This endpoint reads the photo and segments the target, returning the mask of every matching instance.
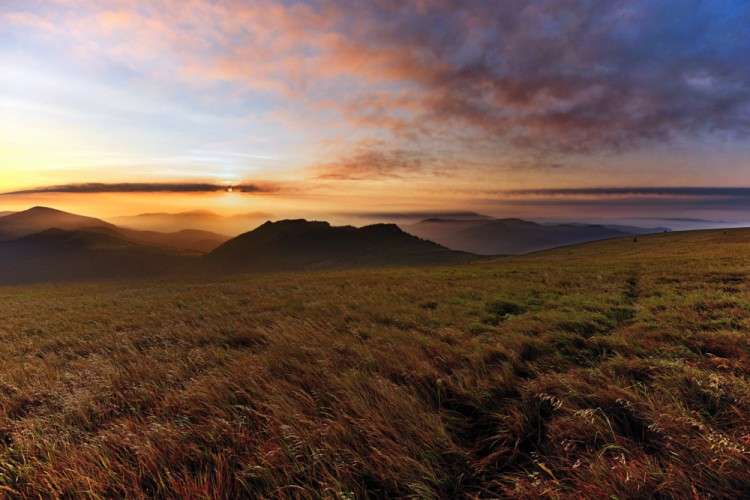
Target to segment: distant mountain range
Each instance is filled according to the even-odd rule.
[[[93,218],[68,213],[44,207],[35,208],[0,217],[0,284],[11,284],[213,275],[226,273],[303,270],[390,266],[411,266],[466,263],[479,259],[474,255],[454,251],[408,234],[392,224],[381,224],[357,228],[349,226],[335,227],[325,222],[310,222],[303,220],[268,222],[257,228],[232,239],[204,231],[186,230],[175,233],[162,233],[127,229]],[[213,250],[200,256],[201,247]]]
[[[454,219],[432,218],[400,228],[394,224],[376,224],[358,228],[351,226],[332,226],[327,222],[299,220],[267,222],[234,238],[205,230],[189,229],[169,233],[126,228],[95,218],[73,214],[45,207],[36,207],[13,213],[0,213],[0,284],[135,278],[139,277],[200,276],[228,273],[356,268],[361,267],[439,265],[467,263],[481,259],[481,255],[518,254],[594,240],[665,231],[665,227],[648,229],[632,226],[573,224],[540,224],[519,219],[492,219],[487,217]],[[184,217],[187,221],[225,219],[209,212],[187,212],[180,214],[144,214],[138,217],[163,221]]]
[[[129,227],[135,229],[164,232],[171,232],[188,229],[208,231],[231,235],[238,235],[274,217],[266,212],[252,212],[227,216],[223,216],[207,210],[195,210],[176,213],[148,213],[132,216],[113,217],[110,221],[120,226]]]
[[[69,213],[45,207],[35,207],[25,211],[13,213],[0,217],[0,241],[8,241],[31,235],[52,228],[74,231],[84,230],[104,234],[130,242],[182,251],[204,253],[212,250],[227,241],[230,237],[211,232],[191,229],[170,233],[163,233],[151,231],[143,231],[120,227],[99,219]]]
[[[452,250],[463,251],[481,255],[495,255],[522,254],[567,245],[603,239],[669,231],[667,228],[642,228],[629,226],[607,225],[593,225],[573,223],[565,224],[540,224],[520,219],[488,219],[483,217],[476,219],[454,219],[432,218],[413,224],[401,226],[403,230],[413,235],[436,242]]]
[[[618,224],[597,224],[575,223],[545,223],[546,226],[565,226],[592,227],[604,227],[604,228],[617,230],[629,234],[635,235],[642,234],[654,234],[658,233],[671,232],[672,229],[664,227],[656,227],[646,228],[637,226]]]

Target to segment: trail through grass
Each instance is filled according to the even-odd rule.
[[[9,496],[174,497],[420,497],[690,497],[750,495],[750,342],[750,232],[740,230],[663,235],[601,242],[482,264],[458,267],[240,276],[209,282],[135,282],[129,285],[0,288],[0,491]]]

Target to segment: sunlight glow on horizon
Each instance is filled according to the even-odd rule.
[[[67,0],[63,2],[8,0],[0,5],[0,159],[0,193],[74,183],[265,183],[282,187],[272,194],[227,193],[232,201],[216,195],[96,194],[25,195],[0,198],[0,211],[47,203],[109,215],[202,207],[222,211],[258,209],[287,214],[355,212],[386,206],[399,210],[483,210],[499,216],[543,217],[555,212],[581,218],[587,208],[572,197],[551,208],[545,200],[502,198],[505,189],[635,186],[750,186],[750,58],[750,4],[737,0],[708,3],[686,0],[688,5],[638,0],[592,11],[574,3],[558,6],[549,0],[526,6],[470,0],[460,6],[440,0],[400,5],[366,1],[355,6],[343,0],[298,2],[225,0],[172,2]],[[605,204],[611,198],[601,197],[597,211],[614,215],[652,210],[665,215],[707,211],[722,217],[743,218],[744,205],[705,199],[693,205],[637,199],[628,207]]]

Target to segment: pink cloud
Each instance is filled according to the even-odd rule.
[[[490,140],[513,150],[556,156],[627,149],[656,140],[722,131],[748,131],[749,72],[735,63],[747,54],[748,42],[742,40],[747,12],[735,20],[718,18],[711,29],[721,30],[725,46],[712,46],[716,33],[709,33],[688,7],[679,23],[650,1],[636,0],[623,6],[597,1],[589,9],[572,2],[418,0],[411,2],[392,0],[361,1],[325,0],[286,4],[270,0],[240,1],[165,0],[158,2],[131,0],[56,0],[54,8],[35,9],[16,2],[0,16],[4,24],[22,26],[57,40],[70,53],[93,64],[130,68],[143,78],[173,88],[201,89],[230,86],[234,95],[271,95],[282,101],[288,117],[321,127],[320,115],[328,113],[330,134],[352,127],[373,139],[390,141],[389,152],[449,143],[467,152],[469,144]],[[705,75],[711,86],[697,87],[682,73],[688,70]],[[363,163],[356,138],[351,140],[349,155],[356,171]],[[409,169],[412,162],[380,158],[383,162]],[[707,47],[702,54],[684,30]],[[662,41],[657,47],[645,42],[650,39]],[[724,49],[728,56],[716,57]]]

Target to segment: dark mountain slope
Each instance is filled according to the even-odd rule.
[[[208,269],[226,272],[279,271],[365,267],[449,264],[470,262],[478,257],[460,252],[454,252],[432,242],[425,241],[405,233],[395,225],[381,224],[357,228],[350,226],[334,227],[326,222],[309,222],[305,220],[286,220],[273,223],[269,221],[256,229],[230,240],[203,258]]]
[[[170,233],[164,233],[152,231],[143,231],[118,227],[111,228],[105,227],[98,227],[94,228],[87,228],[86,230],[114,236],[135,243],[168,249],[192,252],[205,253],[209,252],[227,241],[229,237],[211,232],[191,229]]]
[[[13,241],[0,243],[0,284],[43,283],[104,280],[170,276],[187,270],[198,259],[155,248],[134,244],[109,235],[85,231],[70,231],[59,229],[50,229],[45,231]]]

